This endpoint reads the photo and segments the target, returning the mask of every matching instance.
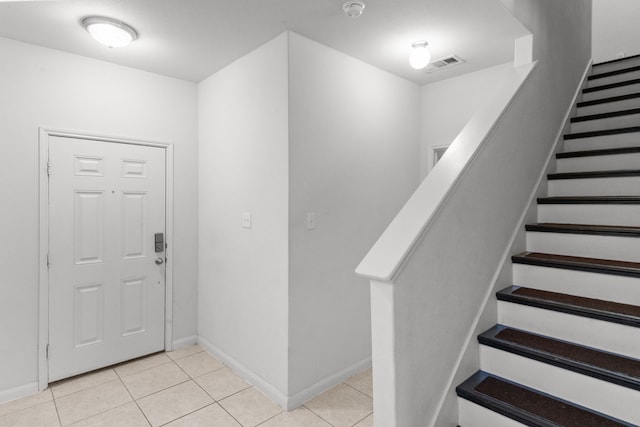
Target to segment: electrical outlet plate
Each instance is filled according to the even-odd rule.
[[[307,212],[306,217],[306,226],[308,230],[312,230],[315,229],[316,225],[316,217],[315,212]]]

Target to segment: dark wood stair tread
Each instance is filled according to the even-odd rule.
[[[499,325],[497,325],[479,336],[478,339],[481,344],[516,354],[549,364],[640,391],[640,360],[634,359],[624,356],[549,337]]]
[[[548,180],[556,180],[579,179],[604,178],[631,177],[640,176],[640,170],[634,169],[627,169],[623,170],[613,170],[593,171],[558,173],[547,174]]]
[[[558,196],[556,197],[544,197],[536,199],[538,204],[591,204],[595,205],[608,204],[614,205],[625,204],[640,204],[640,196]]]
[[[571,123],[576,123],[594,120],[616,117],[620,117],[624,116],[640,114],[640,108],[636,108],[632,109],[628,109],[609,112],[588,115],[573,117],[570,119]]]
[[[543,427],[586,427],[590,426],[607,427],[632,427],[633,425],[596,412],[530,388],[487,373],[479,370],[456,389],[458,396],[524,424],[528,426]]]
[[[582,89],[583,94],[595,92],[614,88],[638,84],[640,83],[640,79],[633,79],[609,84]]]
[[[629,67],[623,68],[600,73],[595,73],[586,77],[590,81],[596,81],[599,79],[619,75],[637,71],[640,71],[640,66],[638,65]]]
[[[586,150],[582,150],[565,152],[557,153],[556,156],[557,159],[562,159],[582,157],[600,156],[613,155],[620,155],[636,153],[640,153],[640,146],[636,147],[632,147],[612,148],[606,149]]]
[[[601,130],[581,132],[566,134],[563,136],[564,140],[568,140],[588,138],[603,136],[617,135],[621,134],[634,133],[640,132],[640,126],[635,126],[631,127],[620,128]]]
[[[523,252],[512,256],[512,262],[518,264],[536,265],[546,267],[568,269],[574,270],[627,276],[636,277],[640,277],[640,263],[624,261],[571,256],[565,255],[553,254],[534,252]]]
[[[605,61],[593,64],[593,68],[604,65],[608,65],[616,63],[620,63],[624,62],[628,60],[632,60],[640,57],[640,53],[635,55],[629,56]]]
[[[640,227],[622,226],[599,225],[583,224],[549,223],[537,223],[535,224],[527,224],[525,227],[526,231],[574,234],[602,235],[632,237],[640,237]]]
[[[636,98],[640,98],[640,92],[634,93],[603,98],[594,100],[586,101],[582,101],[577,103],[577,107],[580,108],[597,105],[616,102],[634,99]]]
[[[496,295],[498,300],[575,315],[636,327],[640,327],[640,306],[619,303],[597,299],[546,291],[523,287],[511,286],[500,291]]]
[[[458,396],[526,425],[540,427],[585,427],[589,426],[608,427],[634,425],[489,373],[478,371],[455,389]],[[574,372],[640,391],[640,360],[562,340],[496,324],[477,338],[481,344]],[[497,300],[640,328],[640,306],[517,286],[511,286],[496,293]],[[512,256],[512,263],[613,275],[640,277],[640,263],[624,261],[532,252],[525,252]],[[564,135],[564,140],[572,140],[630,134],[624,141],[631,142],[638,138],[636,147],[583,150],[555,154],[560,159],[640,153],[640,123],[630,123],[634,126],[569,133]],[[585,224],[538,223],[526,225],[526,231],[632,237],[640,237],[640,227]],[[538,204],[578,205],[615,205],[640,204],[640,190],[638,196],[567,196],[538,198]],[[547,180],[581,179],[640,176],[640,161],[637,169],[596,170],[547,174]],[[572,117],[570,123],[578,123],[610,118],[640,115],[636,101],[618,104],[618,110]],[[607,77],[620,76],[623,80],[626,74],[640,71],[640,65],[623,64],[621,69],[597,72],[598,65],[621,62],[632,58],[623,58],[593,65],[593,74],[587,78],[594,84]],[[640,98],[640,91],[630,88],[635,92],[577,103],[578,108],[632,100]],[[583,89],[582,93],[597,94],[601,91],[640,84],[640,78],[634,78]],[[607,285],[607,276],[603,276],[603,286]],[[613,104],[606,109],[611,110],[617,106]]]

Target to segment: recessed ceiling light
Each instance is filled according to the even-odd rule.
[[[431,54],[427,48],[429,42],[423,41],[419,41],[412,44],[412,50],[409,57],[409,62],[412,67],[418,70],[424,68],[428,65],[431,58]]]
[[[132,27],[120,21],[114,19],[103,17],[87,17],[82,20],[82,24],[95,40],[104,45],[110,47],[123,47],[128,45],[137,38],[137,33]]]
[[[351,18],[357,18],[362,15],[365,8],[364,2],[357,0],[347,0],[343,5],[343,9],[346,15]]]

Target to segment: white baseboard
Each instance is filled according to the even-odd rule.
[[[284,409],[289,411],[288,402],[288,398],[260,376],[250,370],[223,351],[203,338],[198,335],[197,340],[198,344],[225,364],[235,373],[247,381]]]
[[[4,403],[24,397],[37,393],[39,390],[38,386],[38,382],[31,383],[9,389],[4,390],[0,390],[0,404]]]
[[[316,396],[342,382],[348,378],[369,368],[373,364],[370,356],[334,374],[291,396],[287,396],[276,389],[268,382],[254,372],[247,368],[232,357],[202,337],[197,337],[198,344],[225,364],[233,371],[251,384],[284,409],[288,411],[295,409]]]
[[[350,377],[372,367],[372,360],[370,356],[364,359],[328,377],[299,392],[288,398],[288,411],[302,405],[313,398],[339,384]]]
[[[187,337],[178,339],[173,341],[172,344],[172,350],[176,351],[175,350],[189,346],[197,344],[198,340],[198,338],[196,335],[192,335]]]

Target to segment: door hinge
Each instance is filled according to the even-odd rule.
[[[47,253],[46,263],[47,265],[48,270],[50,267],[50,255],[51,254]]]
[[[47,161],[47,175],[50,176],[51,172],[51,165],[50,161]]]
[[[47,344],[46,347],[45,351],[46,353],[46,358],[49,359],[50,349],[50,344]]]

